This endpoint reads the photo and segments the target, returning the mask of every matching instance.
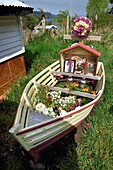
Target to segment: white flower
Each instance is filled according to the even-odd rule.
[[[44,112],[46,108],[46,106],[42,103],[38,103],[36,106],[36,110],[40,112],[38,113],[44,113]]]
[[[61,110],[60,115],[62,115],[63,116],[67,114],[67,112],[65,110]]]
[[[43,114],[45,115],[49,115],[49,113],[47,109],[46,109]]]
[[[53,108],[48,108],[46,109],[50,112],[53,112]]]
[[[55,117],[55,112],[51,112],[50,115],[50,116]]]

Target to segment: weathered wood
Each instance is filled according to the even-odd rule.
[[[33,109],[32,103],[31,102],[29,96],[26,95],[26,93],[23,93],[24,98],[28,107],[31,107],[29,108]]]
[[[8,90],[12,87],[9,85],[15,80],[19,78],[20,76],[24,76],[26,72],[25,66],[24,57],[23,55],[19,55],[19,56],[13,58],[7,61],[5,61],[2,63],[0,63],[0,96],[4,94]]]
[[[12,33],[8,32],[9,33],[2,33],[0,36],[0,40],[4,40],[6,38],[7,39],[13,37],[18,37],[20,35],[18,31],[13,31]]]
[[[97,76],[90,75],[76,74],[70,73],[60,72],[52,71],[52,73],[56,75],[56,74],[60,74],[71,77],[83,78],[88,79],[96,80],[100,80],[101,77]]]
[[[1,22],[0,30],[0,34],[1,46],[2,46],[0,54],[0,63],[1,63],[7,60],[16,56],[25,52],[23,41],[22,35],[22,31],[21,29],[22,29],[20,21],[20,17],[16,16],[10,16],[12,17],[7,16],[7,17],[0,16],[0,24]]]
[[[23,139],[23,136],[24,138],[25,134],[20,135],[22,136],[17,136],[16,134],[21,128],[22,130],[21,124],[16,124],[8,131],[12,134],[14,134],[12,135],[16,138],[17,142],[18,140],[20,144],[21,142],[22,147],[26,150],[27,150],[28,152],[29,148],[27,144]]]
[[[80,96],[88,98],[93,99],[97,96],[89,93],[88,93],[77,91],[70,90],[67,88],[62,88],[58,87],[46,86],[49,87],[50,90],[59,91],[69,94],[77,95]],[[37,83],[37,87],[40,87],[42,85],[38,84]]]
[[[26,115],[28,110],[28,107],[25,103],[24,106],[23,111],[24,113],[21,118],[21,127],[24,128],[25,128],[26,119]]]
[[[65,119],[63,119],[59,121],[54,123],[55,124],[50,124],[45,127],[44,129],[42,128],[40,128],[34,131],[28,132],[24,138],[24,139],[28,144],[29,147],[31,147],[35,145],[40,144],[41,141],[47,140],[47,138],[51,138],[52,135],[53,137],[56,133],[58,134],[63,131],[70,127],[75,125],[75,121],[78,122],[79,120],[80,119],[86,115],[88,115],[90,112],[93,106],[86,108],[84,112],[84,110],[79,113],[81,114],[76,115],[76,114]],[[43,136],[42,134],[43,132]]]
[[[82,41],[83,40],[96,41],[101,41],[101,36],[90,36],[86,37],[88,36],[84,37],[79,37],[73,34],[71,35],[66,34],[68,35],[64,35],[64,39],[71,40],[77,40]]]

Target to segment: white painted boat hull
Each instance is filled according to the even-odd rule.
[[[9,131],[14,137],[23,147],[26,151],[29,151],[36,148],[39,152],[45,148],[61,138],[68,133],[73,129],[79,125],[90,113],[94,106],[98,101],[101,97],[104,90],[105,82],[105,75],[103,63],[99,62],[98,61],[97,74],[99,77],[98,83],[97,85],[98,93],[92,101],[84,106],[78,107],[74,110],[63,116],[61,116],[46,120],[46,119],[42,122],[38,121],[40,120],[34,120],[37,122],[32,125],[29,124],[30,120],[30,116],[31,112],[34,112],[33,114],[35,114],[34,110],[33,109],[36,104],[34,100],[35,97],[37,93],[37,84],[47,85],[50,86],[54,86],[57,82],[56,78],[55,77],[52,72],[59,72],[60,70],[60,63],[61,62],[57,61],[45,69],[37,75],[28,83],[23,92],[17,112],[15,119],[15,121],[13,126]],[[97,75],[96,77],[97,80]]]

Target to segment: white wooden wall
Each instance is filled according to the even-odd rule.
[[[22,30],[21,26],[20,17],[14,16],[0,16],[0,63],[1,63],[16,56],[21,54],[25,52],[24,46],[23,43]]]

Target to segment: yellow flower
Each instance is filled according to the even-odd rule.
[[[75,25],[76,26],[78,27],[79,26],[79,22],[76,22]]]
[[[83,36],[86,34],[83,32],[80,34]]]
[[[76,87],[80,86],[79,85],[79,84],[75,82],[72,84]]]
[[[83,21],[79,21],[79,25],[83,25],[83,27],[85,23]]]
[[[74,26],[74,30],[78,29],[77,28],[77,26]]]
[[[84,25],[86,29],[89,27],[85,22],[85,25]]]
[[[84,30],[85,31],[81,32],[85,34],[87,32],[85,28]]]

